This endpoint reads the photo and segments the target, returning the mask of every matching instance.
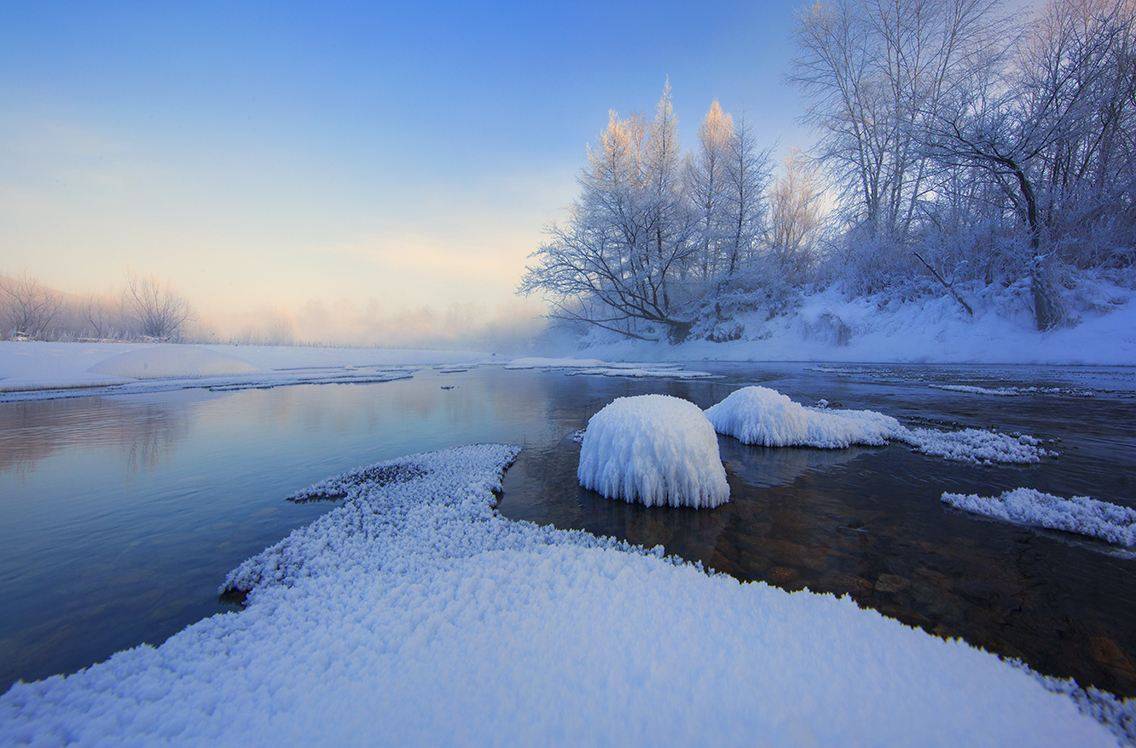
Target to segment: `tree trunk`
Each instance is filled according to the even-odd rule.
[[[1033,298],[1035,319],[1038,330],[1045,331],[1054,328],[1064,320],[1064,310],[1054,285],[1047,258],[1041,254],[1040,245],[1041,234],[1035,193],[1030,182],[1023,169],[1012,159],[1003,160],[1011,169],[1018,183],[1026,208],[1026,214],[1029,231],[1031,293]]]
[[[671,344],[676,344],[684,342],[689,336],[692,326],[691,322],[670,321],[668,323],[668,338]]]

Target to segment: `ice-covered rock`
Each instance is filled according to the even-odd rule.
[[[707,410],[705,414],[718,432],[736,438],[746,444],[773,447],[845,448],[853,445],[882,446],[893,440],[904,443],[925,454],[955,461],[982,463],[1038,463],[1043,456],[1056,455],[1055,451],[1045,449],[1039,439],[1028,435],[1017,435],[978,429],[943,431],[927,428],[906,428],[893,417],[871,410],[840,410],[827,407],[828,400],[819,400],[817,407],[806,407],[775,390],[759,386],[750,386],[735,391],[722,401]]]
[[[1097,538],[1116,545],[1136,546],[1136,509],[1084,496],[1066,498],[1029,488],[1017,488],[993,497],[947,493],[942,494],[941,501],[958,509],[1006,521],[1074,533]]]
[[[734,437],[746,444],[770,447],[803,446],[822,448],[844,448],[855,444],[881,446],[905,430],[896,419],[877,412],[864,410],[831,410],[805,407],[776,390],[759,386],[750,386],[735,391],[722,401],[706,410],[706,416],[718,432]]]
[[[590,418],[582,441],[578,475],[581,485],[607,497],[650,506],[686,506],[698,508],[713,508],[729,500],[729,490],[714,428],[700,409],[689,401],[665,395],[644,395],[616,399]]]

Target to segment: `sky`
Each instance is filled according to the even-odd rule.
[[[71,293],[114,293],[128,273],[165,277],[191,300],[201,324],[226,337],[264,326],[284,326],[305,339],[385,345],[458,341],[469,336],[534,330],[542,305],[514,296],[528,254],[539,246],[546,225],[562,218],[575,193],[575,176],[610,110],[650,114],[668,75],[685,145],[693,145],[699,120],[715,97],[733,114],[746,113],[760,140],[782,152],[811,141],[799,122],[801,99],[788,82],[794,2],[510,3],[64,3],[0,2],[0,273],[29,273]]]

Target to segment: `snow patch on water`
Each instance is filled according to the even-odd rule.
[[[943,640],[856,606],[851,600],[739,582],[614,540],[504,519],[492,509],[503,471],[518,453],[514,446],[480,445],[386,462],[386,467],[412,463],[427,474],[397,483],[356,482],[359,470],[329,484],[348,488],[344,502],[264,553],[232,582],[253,587],[244,611],[212,616],[180,632],[158,647],[139,646],[70,676],[14,685],[0,700],[0,743],[85,744],[360,744],[634,744],[1111,745],[1114,737],[1066,696],[1051,692],[1029,672],[956,640]]]
[[[954,508],[1010,522],[1079,534],[1100,539],[1112,544],[1130,547],[1136,546],[1136,509],[1084,496],[1066,498],[1029,488],[1017,488],[993,497],[984,497],[972,494],[943,493],[941,500]]]
[[[661,394],[618,398],[595,414],[589,421],[582,440],[578,471],[579,484],[608,498],[654,506],[712,508],[729,501],[729,490],[714,428],[697,406],[682,399]]]
[[[1057,455],[1056,451],[1043,448],[1039,439],[1028,435],[1016,435],[978,429],[965,429],[957,431],[943,431],[921,428],[905,429],[893,438],[911,446],[918,452],[951,460],[984,463],[1030,464],[1040,462],[1041,457]]]

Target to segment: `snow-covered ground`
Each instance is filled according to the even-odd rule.
[[[806,407],[775,390],[758,386],[750,386],[736,390],[705,412],[717,432],[736,438],[743,443],[768,447],[809,447],[829,449],[845,448],[852,445],[881,446],[890,441],[906,443],[919,452],[952,460],[982,463],[1037,463],[1042,457],[1057,454],[1041,446],[1040,440],[1027,435],[1016,435],[978,429],[947,431],[924,428],[907,428],[892,417],[874,411],[828,409],[826,400],[823,407]]]
[[[581,485],[608,498],[654,506],[713,508],[728,501],[730,492],[714,428],[700,409],[691,402],[671,396],[654,394],[617,398],[590,418],[582,439],[577,476]]]
[[[504,519],[491,509],[502,472],[517,453],[511,446],[482,445],[411,457],[356,472],[304,496],[347,494],[342,504],[235,570],[227,584],[250,592],[247,609],[202,620],[157,647],[140,646],[73,675],[15,686],[0,698],[0,742],[234,744],[383,744],[988,745],[1114,745],[1116,737],[1050,683],[960,641],[939,639],[832,596],[747,584],[607,539]]]
[[[768,319],[764,309],[736,320],[745,328],[742,339],[719,343],[698,339],[678,345],[616,338],[599,330],[576,355],[612,360],[731,361],[815,361],[953,363],[1016,363],[1136,365],[1136,298],[1131,291],[1117,288],[1105,293],[1109,311],[1084,312],[1077,324],[1043,333],[1035,330],[1027,296],[991,295],[990,299],[972,298],[976,316],[970,319],[950,297],[928,298],[903,303],[870,297],[847,300],[833,288],[807,297],[793,314]]]
[[[399,367],[468,363],[487,360],[487,354],[470,351],[436,351],[432,350],[266,346],[8,342],[0,340],[0,401],[92,394],[88,388],[105,388],[115,394],[166,390],[192,386],[231,389],[305,383],[386,381],[397,376]]]
[[[1066,498],[1028,488],[1017,488],[993,497],[952,493],[944,493],[941,498],[943,502],[958,509],[1014,523],[1064,531],[1094,537],[1116,545],[1136,547],[1136,509],[1083,496]]]

